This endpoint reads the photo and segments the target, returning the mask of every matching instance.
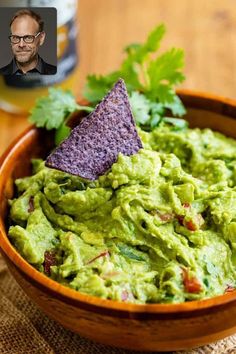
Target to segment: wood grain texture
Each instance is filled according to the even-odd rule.
[[[185,52],[185,70],[186,80],[181,87],[210,92],[226,97],[235,98],[236,76],[236,11],[235,0],[216,0],[212,1],[198,0],[109,0],[79,0],[79,6],[78,13],[80,25],[79,31],[80,65],[80,73],[78,79],[78,86],[80,94],[84,85],[86,76],[90,73],[106,73],[117,68],[123,58],[122,49],[131,42],[142,42],[153,27],[162,22],[166,24],[167,32],[160,51],[162,51],[173,46],[183,48]],[[0,112],[0,154],[19,133],[28,125],[26,117],[19,117]]]
[[[55,282],[36,270],[21,257],[10,243],[7,234],[6,216],[7,212],[7,199],[13,196],[13,183],[16,178],[29,174],[31,157],[45,156],[52,143],[52,137],[36,129],[29,129],[8,150],[0,160],[0,239],[1,251],[8,264],[10,271],[23,289],[35,303],[39,305],[46,314],[71,330],[96,341],[124,348],[155,351],[166,351],[184,349],[195,347],[212,342],[236,332],[236,292],[227,293],[220,296],[205,300],[188,302],[179,304],[149,304],[139,305],[107,300],[80,293]],[[180,92],[181,97],[189,110],[186,116],[192,127],[197,126],[214,128],[236,139],[236,119],[231,117],[236,117],[236,101],[220,99],[213,95],[202,95],[184,91]]]
[[[91,72],[106,73],[117,68],[123,57],[122,50],[129,43],[143,41],[151,29],[162,22],[166,25],[167,29],[160,52],[173,46],[183,48],[185,52],[185,70],[186,80],[181,87],[202,91],[207,91],[224,96],[235,98],[236,74],[236,8],[234,0],[216,0],[212,1],[198,0],[183,0],[179,1],[171,0],[92,0],[88,2],[80,0],[79,16],[80,20],[81,74],[80,84],[83,84],[86,75]]]

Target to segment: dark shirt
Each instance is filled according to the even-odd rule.
[[[39,55],[38,60],[36,67],[30,70],[25,73],[20,69],[18,67],[15,58],[7,65],[1,68],[0,69],[0,74],[5,75],[25,75],[33,73],[37,73],[45,75],[49,75],[56,74],[57,70],[56,66],[46,63]]]

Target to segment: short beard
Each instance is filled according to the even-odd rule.
[[[17,63],[18,63],[22,66],[26,66],[30,64],[31,63],[36,60],[36,62],[38,58],[38,54],[34,55],[36,56],[30,58],[29,60],[25,61],[19,61],[19,60],[15,58]]]

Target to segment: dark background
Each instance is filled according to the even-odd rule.
[[[39,55],[47,62],[53,65],[57,66],[57,12],[56,8],[50,7],[38,8],[40,7],[27,7],[27,8],[32,10],[39,14],[42,18],[44,22],[44,30],[46,34],[45,40],[43,45],[39,49]],[[10,34],[10,29],[9,25],[10,21],[13,16],[17,11],[26,7],[0,7],[0,63],[0,67],[7,65],[12,59],[13,55],[12,54],[11,45],[8,37]]]

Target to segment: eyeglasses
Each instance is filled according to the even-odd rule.
[[[20,42],[21,38],[23,38],[23,41],[26,43],[33,43],[35,39],[36,38],[42,33],[40,32],[39,32],[35,35],[27,35],[23,36],[11,35],[8,37],[10,39],[11,43],[16,44]]]

